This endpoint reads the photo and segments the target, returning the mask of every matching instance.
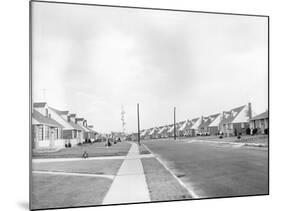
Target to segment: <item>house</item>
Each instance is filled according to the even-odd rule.
[[[216,129],[217,129],[216,131],[214,127],[209,127],[213,121],[217,120],[215,119],[220,115],[219,113],[217,114],[212,115],[205,117],[201,117],[201,124],[199,126],[199,134],[202,135],[210,135],[215,133],[219,134],[218,133],[218,126]],[[212,128],[212,132],[211,130]]]
[[[68,123],[75,129],[74,132],[74,137],[77,139],[78,143],[82,143],[85,138],[84,135],[85,135],[84,132],[85,132],[84,128],[76,123],[76,114],[72,113],[70,114],[68,114],[67,119]]]
[[[87,127],[90,131],[90,139],[93,141],[95,141],[97,138],[98,133],[94,130],[94,126],[92,125],[86,125]]]
[[[174,135],[174,131],[175,127],[173,123],[172,125],[169,125],[169,129],[167,131],[167,136],[169,137],[173,137]]]
[[[157,134],[157,138],[163,138],[164,137],[163,134],[164,136],[164,131],[167,130],[167,126],[160,126],[158,131]]]
[[[258,115],[257,115],[250,119],[250,128],[253,129],[257,129],[257,133],[260,134],[268,134],[269,130],[269,118],[268,111],[266,111],[262,113]]]
[[[32,115],[32,148],[34,149],[47,148],[55,148],[60,146],[63,145],[64,141],[62,139],[62,130],[63,126],[50,117],[49,113],[45,113],[45,115],[42,114],[36,110],[33,110]],[[60,143],[63,142],[62,144]]]
[[[146,129],[142,131],[140,135],[141,139],[149,139],[149,134],[151,130],[152,129]]]
[[[189,130],[189,134],[191,134],[191,136],[195,136],[195,135],[199,134],[199,127],[201,124],[202,123],[202,119],[203,117],[199,118],[196,118],[191,120],[192,124],[192,125]]]
[[[219,113],[219,114],[216,115],[216,114],[212,116],[212,119],[209,125],[207,126],[209,134],[212,135],[218,135],[220,131],[220,123],[222,118],[222,114]]]
[[[61,116],[61,115],[57,113],[58,111],[53,108],[49,107],[46,102],[37,102],[33,103],[33,110],[38,112],[44,116],[47,116],[51,118],[63,126],[61,135],[62,139],[59,140],[61,141],[57,141],[56,144],[59,147],[64,147],[71,139],[67,139],[69,138],[65,136],[65,131],[70,131],[75,129]],[[68,112],[63,110],[62,115]]]
[[[230,110],[231,111],[226,111],[222,112],[221,116],[221,120],[219,128],[222,133],[226,136],[236,136],[240,134],[242,135],[247,133],[247,128],[249,128],[249,121],[251,118],[252,114],[251,103],[248,103],[248,105],[244,105]]]
[[[75,118],[75,123],[77,124],[83,129],[82,134],[83,132],[82,136],[84,140],[86,140],[90,139],[90,130],[85,126],[86,124],[86,120],[83,118]]]
[[[77,145],[77,144],[82,142],[81,138],[78,135],[79,131],[81,131],[81,129],[77,124],[73,124],[75,123],[69,121],[69,111],[63,111],[56,109],[52,107],[48,107],[49,109],[49,111],[54,119],[58,122],[64,126],[63,131],[63,139],[65,140],[65,144],[69,144],[69,142],[72,146]]]
[[[168,138],[168,130],[169,130],[171,126],[167,125],[165,126],[161,126],[163,127],[159,128],[158,133],[158,138]]]
[[[195,132],[193,128],[192,130],[192,126],[196,123],[198,118],[190,120],[187,120],[183,123],[179,129],[179,136],[194,136],[195,134]]]
[[[168,128],[167,133],[168,137],[174,137],[174,133],[176,133],[176,136],[179,136],[179,130],[181,126],[184,122],[185,121],[180,121],[182,122],[179,122],[174,125],[175,124],[169,125],[169,130]]]
[[[156,126],[155,128],[152,128],[149,133],[150,134],[148,134],[150,139],[154,139],[158,137],[157,136],[159,130]]]

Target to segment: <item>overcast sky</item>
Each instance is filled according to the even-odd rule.
[[[47,101],[49,105],[61,109],[68,110],[88,119],[89,123],[93,124],[96,130],[102,132],[121,131],[121,106],[124,105],[127,131],[137,131],[136,104],[140,102],[141,129],[173,123],[173,107],[177,106],[177,120],[183,120],[216,113],[236,107],[251,102],[254,111],[259,114],[267,109],[268,90],[267,61],[267,19],[262,17],[239,16],[150,10],[45,3],[33,2],[33,64],[33,101]]]

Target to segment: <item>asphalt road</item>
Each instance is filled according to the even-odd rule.
[[[197,142],[190,143],[170,140],[160,141],[155,140],[143,142],[153,153],[158,155],[163,162],[189,187],[194,191],[199,198],[226,197],[246,195],[255,195],[268,194],[268,148],[261,148],[233,147],[229,144],[195,143]]]

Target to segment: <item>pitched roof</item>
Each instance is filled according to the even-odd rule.
[[[47,103],[45,102],[35,102],[34,104],[33,102],[33,107],[37,108],[41,107],[45,107]]]
[[[61,114],[62,116],[61,111],[58,110],[50,107],[48,108],[59,118],[56,120],[61,122],[59,123],[64,125],[64,130],[72,130],[77,129],[71,125],[70,122],[69,122],[61,116]]]
[[[219,115],[219,113],[217,114],[211,115],[203,118],[203,120],[200,126],[199,125],[200,128],[204,127],[208,127]]]
[[[50,126],[54,127],[63,128],[63,126],[56,121],[51,118],[47,117],[46,117],[39,112],[35,110],[34,110],[32,114],[32,118],[37,121],[34,121],[31,123],[36,124],[41,124]]]
[[[70,121],[68,122],[74,129],[84,131],[84,129],[79,125],[73,122]]]
[[[157,134],[158,128],[154,128],[150,131],[149,135],[154,135],[156,132]]]
[[[69,111],[62,111],[49,106],[49,108],[50,108],[56,112],[57,114],[62,115],[68,115]]]
[[[264,119],[268,119],[269,118],[268,111],[266,111],[260,114],[255,116],[251,119],[249,120],[255,120]]]
[[[198,127],[199,127],[201,123],[201,119],[200,118],[196,118],[190,121],[192,121],[192,126],[189,128],[194,129],[198,129]]]
[[[243,105],[243,106],[238,107],[231,110],[223,113],[222,119],[220,123],[221,124],[225,124],[233,122],[235,119],[245,107],[247,105]]]
[[[158,134],[161,134],[167,130],[169,128],[166,126],[162,126],[160,129],[159,127]]]

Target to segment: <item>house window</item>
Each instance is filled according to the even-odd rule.
[[[241,128],[245,128],[245,123],[241,123]]]
[[[46,126],[45,129],[45,139],[49,139],[50,135],[50,130],[49,126]]]
[[[43,126],[38,126],[36,130],[37,130],[37,135],[38,141],[42,141],[44,139],[43,134],[43,128],[44,130]]]

